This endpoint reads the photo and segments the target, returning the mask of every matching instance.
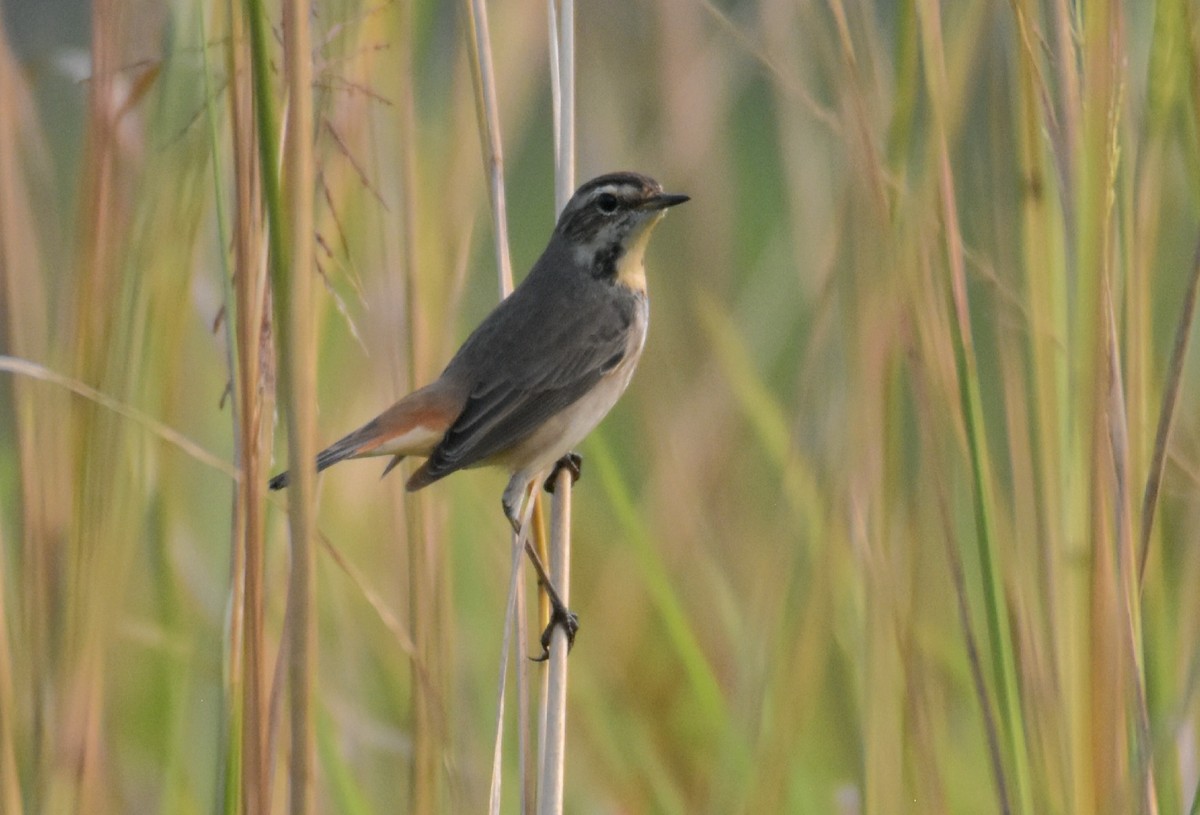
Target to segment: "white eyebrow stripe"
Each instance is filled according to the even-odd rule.
[[[589,192],[584,202],[585,205],[593,202],[600,196],[606,194],[611,194],[622,200],[628,200],[636,197],[641,190],[634,185],[626,183],[616,183],[605,185]]]

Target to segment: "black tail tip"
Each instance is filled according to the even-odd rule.
[[[289,481],[288,476],[288,472],[285,471],[275,476],[270,480],[268,485],[271,490],[279,490],[288,486]]]

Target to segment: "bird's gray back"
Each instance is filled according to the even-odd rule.
[[[480,324],[448,365],[442,376],[469,393],[463,410],[423,467],[419,483],[425,484],[504,452],[528,437],[540,424],[580,399],[629,354],[631,331],[640,332],[635,351],[639,351],[646,310],[645,297],[610,278],[593,276],[590,269],[576,264],[557,232],[547,249],[521,285]]]

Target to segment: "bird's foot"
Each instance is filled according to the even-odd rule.
[[[578,481],[581,475],[582,458],[578,453],[571,451],[557,461],[544,484],[545,490],[550,493],[554,493],[556,481],[560,471],[566,469],[571,475],[571,482],[572,486]]]
[[[540,662],[548,661],[550,655],[549,650],[555,628],[561,626],[566,636],[567,646],[567,653],[571,651],[579,624],[577,615],[560,602],[555,593],[550,595],[552,608],[549,622],[539,639],[543,649],[541,656],[531,657],[531,661]]]
[[[526,539],[525,550],[538,576],[539,585],[545,592],[551,607],[550,620],[540,639],[543,651],[539,657],[530,657],[535,662],[545,661],[549,656],[549,647],[555,626],[561,626],[567,638],[568,654],[573,644],[575,635],[579,627],[578,617],[567,607],[550,578],[535,549],[531,542]]]
[[[524,533],[518,509],[529,483],[514,476],[505,491],[502,501],[505,514],[518,538],[523,540],[523,546],[537,574],[539,584],[546,594],[551,607],[550,620],[540,639],[543,651],[539,657],[530,657],[535,661],[545,661],[549,656],[549,648],[555,627],[561,626],[566,635],[568,652],[572,646],[579,626],[578,617],[568,609],[554,585],[529,535]],[[577,480],[581,459],[576,453],[570,453],[556,465],[554,473],[561,467],[566,467]]]

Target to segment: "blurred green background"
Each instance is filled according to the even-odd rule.
[[[660,225],[647,258],[653,314],[645,356],[626,397],[582,447],[585,473],[574,494],[572,599],[583,625],[571,659],[565,811],[585,813],[1196,812],[1200,594],[1200,433],[1194,352],[1171,378],[1172,348],[1188,349],[1200,185],[1198,6],[1195,2],[848,0],[580,2],[577,14],[577,182],[614,169],[636,169],[693,198]],[[0,342],[8,372],[0,378],[0,810],[97,813],[231,811],[229,644],[235,460],[227,309],[232,193],[228,91],[229,8],[223,3],[5,2],[0,50]],[[320,443],[333,441],[436,372],[498,297],[488,198],[459,4],[314,2]],[[509,554],[499,472],[464,472],[421,493],[428,536],[413,541],[402,477],[370,461],[345,463],[321,478],[318,525],[350,570],[319,554],[318,811],[395,813],[413,807],[415,697],[436,709],[435,811],[480,812],[487,800]],[[555,221],[546,6],[530,1],[489,3],[514,268],[522,276],[543,248]],[[286,604],[286,514],[273,498],[268,518],[267,639],[272,671]],[[517,811],[515,702],[508,702],[504,811]],[[274,752],[275,810],[283,811],[286,738]],[[411,546],[432,551],[430,574],[411,574]],[[48,382],[10,360],[30,360],[75,384]],[[414,654],[406,641],[417,625],[436,654]],[[1173,424],[1155,453],[1165,403]],[[101,84],[91,74],[100,50],[108,67]],[[278,431],[274,466],[287,457]]]

